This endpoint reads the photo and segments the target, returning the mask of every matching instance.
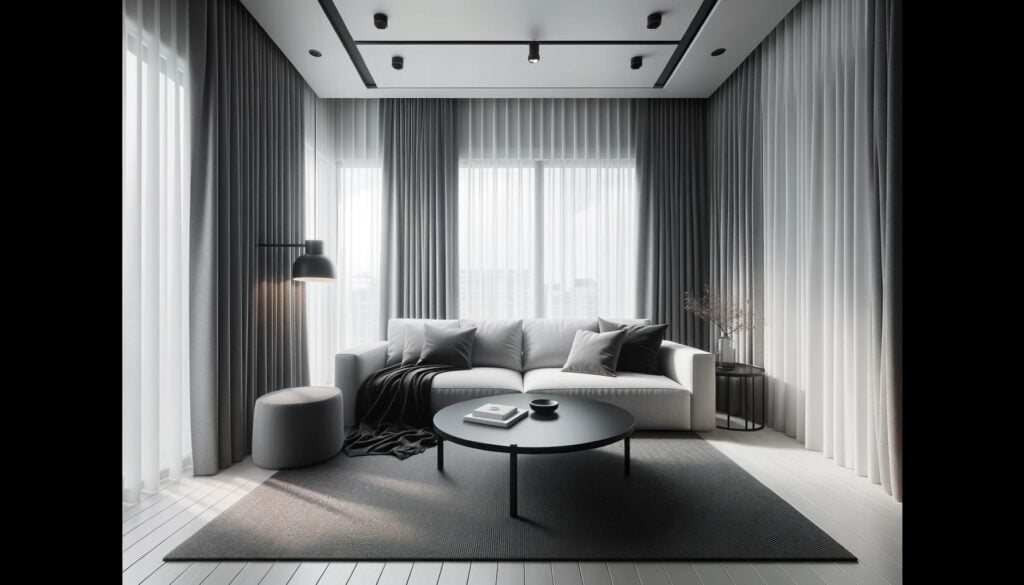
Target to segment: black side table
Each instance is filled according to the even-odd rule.
[[[727,417],[727,426],[716,425],[716,428],[728,430],[755,431],[763,429],[765,425],[766,411],[764,368],[746,364],[737,364],[733,367],[728,369],[716,364],[716,391],[724,386],[720,383],[724,380],[725,396],[725,410]],[[733,380],[737,380],[740,386],[744,423],[742,429],[738,426],[732,428],[731,421],[730,399]],[[761,407],[760,426],[757,420],[751,420],[755,404],[755,391],[759,386],[760,391]],[[749,406],[746,398],[749,390]]]

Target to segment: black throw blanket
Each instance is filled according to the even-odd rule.
[[[437,437],[433,431],[430,407],[430,392],[434,377],[441,373],[457,369],[447,365],[397,365],[385,368],[371,375],[359,388],[356,401],[356,424],[346,436],[344,450],[348,456],[378,455],[393,455],[401,460],[437,445]]]

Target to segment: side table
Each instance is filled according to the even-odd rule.
[[[726,426],[716,424],[716,428],[728,430],[749,431],[756,431],[764,428],[766,417],[766,405],[764,369],[756,366],[745,364],[736,364],[731,368],[725,368],[720,364],[716,364],[716,391],[724,387],[725,391]],[[743,427],[732,427],[730,402],[733,379],[740,385],[740,396],[743,413]],[[760,425],[756,419],[752,420],[754,409],[756,405],[755,391],[760,388],[761,410]],[[749,390],[749,404],[747,400]]]

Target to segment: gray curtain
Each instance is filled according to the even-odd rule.
[[[381,136],[383,155],[383,238],[381,280],[381,337],[385,337],[388,318],[457,318],[458,282],[457,252],[458,248],[457,205],[458,201],[457,115],[455,100],[437,99],[385,99],[380,102]]]
[[[759,365],[764,364],[764,333],[759,321],[764,312],[763,253],[762,117],[761,106],[761,76],[759,52],[755,51],[708,100],[708,147],[710,215],[710,276],[712,288],[737,299],[750,298],[757,326],[753,331],[737,333],[736,337],[737,361]]]
[[[709,325],[683,310],[683,292],[688,291],[698,293],[710,282],[708,193],[706,155],[706,123],[705,100],[658,99],[654,100],[634,100],[639,204],[640,232],[637,299],[640,314],[658,323],[668,323],[667,339],[703,349],[710,349]]]
[[[260,242],[298,243],[304,240],[303,167],[303,79],[238,0],[195,2],[191,32],[200,39],[192,53],[193,120],[190,255],[190,389],[194,472],[198,475],[210,474],[241,460],[251,452],[251,424],[255,400],[266,392],[307,383],[308,375],[303,285],[290,281],[290,268],[299,248],[257,248]]]

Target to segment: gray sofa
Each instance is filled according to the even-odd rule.
[[[598,320],[593,319],[452,320],[390,319],[388,325],[388,339],[336,354],[335,383],[343,394],[345,427],[354,424],[356,394],[361,383],[375,371],[401,362],[407,334],[413,327],[421,330],[424,322],[447,327],[477,327],[472,359],[474,368],[443,373],[434,379],[431,395],[431,406],[434,412],[453,403],[480,397],[512,393],[540,393],[591,398],[620,406],[635,415],[638,429],[679,430],[713,430],[715,423],[715,395],[714,356],[706,351],[667,341],[661,345],[660,361],[664,376],[619,371],[616,377],[560,372],[569,352],[577,329],[598,331]],[[610,319],[619,323],[650,324],[650,320]]]

